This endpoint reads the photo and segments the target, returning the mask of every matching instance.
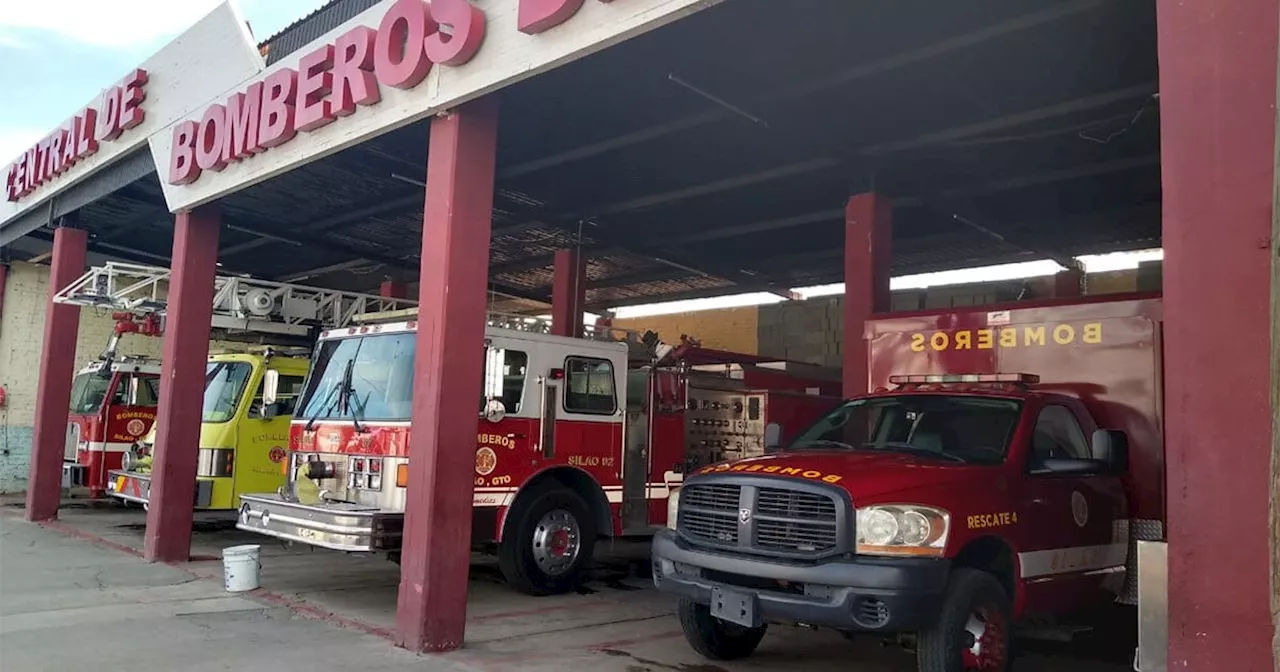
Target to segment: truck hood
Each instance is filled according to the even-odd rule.
[[[932,460],[901,453],[863,451],[830,451],[789,452],[712,465],[695,472],[694,477],[706,474],[735,474],[793,479],[833,484],[846,490],[855,502],[878,498],[902,491],[941,486],[971,480],[990,479],[992,467],[984,465],[970,465]]]

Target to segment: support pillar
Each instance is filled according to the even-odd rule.
[[[407,297],[407,289],[405,283],[396,281],[391,279],[387,279],[382,282],[379,289],[379,296],[386,298],[403,299]]]
[[[49,303],[46,309],[43,346],[39,367],[34,430],[26,496],[25,518],[30,521],[42,521],[56,518],[61,497],[62,465],[67,433],[70,395],[75,371],[75,357],[80,311],[78,306],[53,303],[52,298],[60,291],[84,273],[86,260],[87,232],[80,229],[60,227],[55,230],[49,282]]]
[[[481,395],[483,345],[486,317],[486,292],[495,172],[498,103],[489,95],[432,120],[427,171],[419,294],[419,310],[408,483],[395,640],[398,645],[414,651],[445,651],[460,647],[463,641],[470,555],[474,453],[457,447],[475,445],[476,399]]]
[[[583,309],[585,305],[586,277],[586,260],[578,248],[557,250],[555,254],[553,294],[552,299],[552,333],[561,336],[581,337],[583,330]]]
[[[176,215],[165,330],[163,341],[160,399],[156,420],[157,432],[145,536],[144,556],[147,561],[186,562],[189,558],[194,505],[204,381],[209,342],[220,220],[220,214],[216,206],[210,205]]]
[[[890,307],[890,292],[889,288],[891,255],[892,203],[885,195],[874,193],[865,193],[852,196],[846,205],[845,238],[845,286],[843,332],[843,395],[849,397],[867,393],[870,383],[870,372],[868,368],[868,354],[869,344],[864,335],[864,324],[874,313],[887,312]]]
[[[1276,572],[1279,565],[1275,522],[1276,481],[1280,479],[1268,363],[1276,356],[1271,308],[1276,256],[1274,197],[1276,182],[1277,37],[1280,32],[1280,6],[1273,0],[1235,0],[1226,3],[1158,2],[1164,266],[1165,429],[1168,482],[1168,658],[1170,670],[1264,672],[1280,669],[1276,628],[1280,610]]]
[[[1085,272],[1080,269],[1068,269],[1058,272],[1054,277],[1054,298],[1079,298],[1085,296]]]

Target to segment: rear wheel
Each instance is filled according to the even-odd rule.
[[[919,672],[957,672],[980,671],[1004,672],[1011,667],[1011,609],[1009,597],[995,577],[985,572],[971,569],[958,569],[951,577],[939,618],[932,627],[919,633],[917,656]]]
[[[526,505],[514,511],[507,523],[499,549],[499,566],[506,581],[519,591],[532,595],[543,595],[569,592],[579,585],[592,558],[596,536],[594,521],[581,497],[568,489],[553,489],[534,496]]]
[[[726,661],[743,658],[751,655],[759,645],[767,630],[767,624],[756,628],[750,628],[730,623],[713,617],[708,606],[699,604],[689,599],[681,599],[678,609],[679,618],[686,640],[696,652],[709,659]]]

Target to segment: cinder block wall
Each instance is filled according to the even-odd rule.
[[[12,261],[4,288],[3,312],[0,316],[0,386],[6,390],[6,404],[0,408],[0,493],[25,490],[29,466],[38,376],[38,368],[43,346],[43,333],[48,294],[49,267]],[[76,369],[99,356],[106,346],[114,326],[110,311],[81,309],[76,354]],[[120,353],[160,357],[163,339],[129,334],[120,345]],[[232,344],[214,343],[210,347],[224,347]]]
[[[628,319],[614,320],[613,326],[640,331],[653,330],[666,342],[675,344],[683,334],[700,340],[705,347],[749,354],[758,352],[758,328],[759,312],[756,307],[751,306]]]

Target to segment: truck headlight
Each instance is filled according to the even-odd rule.
[[[121,468],[125,471],[131,471],[136,460],[135,455],[133,451],[125,451],[121,457]]]
[[[856,509],[857,554],[875,555],[941,557],[944,552],[949,530],[949,515],[946,511],[931,507],[915,505],[876,505]]]
[[[680,488],[675,488],[670,491],[667,507],[667,517],[666,524],[668,528],[673,530],[677,528],[677,524],[679,505],[679,500]]]

